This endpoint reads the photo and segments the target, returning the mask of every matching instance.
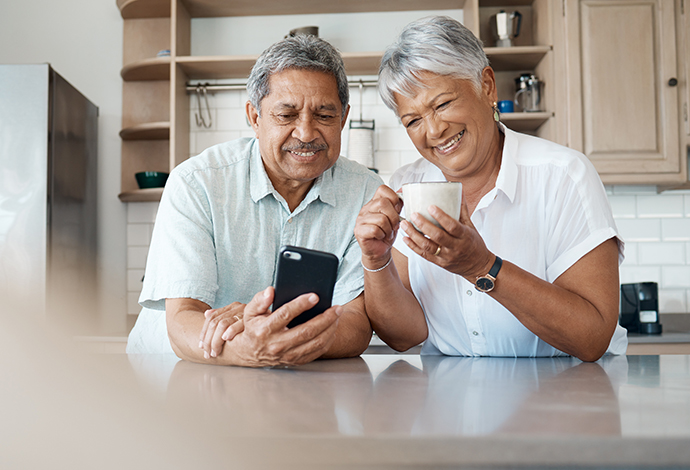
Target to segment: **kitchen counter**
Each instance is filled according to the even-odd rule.
[[[127,357],[140,384],[165,408],[166,414],[196,437],[224,443],[221,455],[243,468],[454,468],[458,466],[489,468],[588,466],[638,468],[685,467],[690,465],[690,355],[606,357],[596,363],[583,363],[573,358],[470,358],[374,354],[352,359],[321,361],[295,368],[251,369],[192,364],[166,355],[132,356]]]

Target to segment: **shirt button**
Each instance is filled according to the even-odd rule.
[[[480,334],[476,331],[474,331],[471,333],[475,336],[477,336]]]
[[[467,290],[466,293],[468,296],[472,296],[472,292],[471,290]]]
[[[294,219],[290,218],[289,218],[287,222],[290,223],[292,223],[292,220]]]

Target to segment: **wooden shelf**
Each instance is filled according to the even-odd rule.
[[[325,2],[321,0],[302,0],[298,1],[272,0],[239,1],[217,0],[187,0],[185,4],[192,18],[207,17],[276,15],[317,14],[399,11],[413,11],[420,10],[419,2],[415,0],[341,0],[337,2]],[[123,18],[137,18],[170,17],[170,0],[117,0],[117,4]],[[465,0],[426,0],[424,10],[464,9]]]
[[[135,62],[127,65],[122,68],[121,73],[122,78],[126,81],[149,80],[170,80],[170,69],[171,57],[156,57]]]
[[[176,58],[176,62],[190,79],[210,79],[247,78],[258,55],[246,55],[244,56],[182,56]],[[534,69],[550,50],[552,46],[521,46],[523,47],[499,48],[491,47],[485,49],[490,60],[492,66],[496,71],[525,70]],[[383,52],[344,52],[342,55],[348,75],[377,75]]]
[[[117,5],[121,12],[122,19],[145,18],[170,17],[170,0],[117,0]]]
[[[247,78],[254,64],[259,55],[244,55],[242,56],[182,56],[176,58],[176,62],[185,73],[189,79],[242,78]]]
[[[170,133],[170,122],[152,122],[150,123],[144,123],[129,127],[121,130],[119,134],[122,140],[164,140],[169,139]]]
[[[150,188],[148,189],[141,189],[130,191],[123,192],[118,195],[119,199],[123,202],[156,202],[160,201],[162,194],[164,188]]]
[[[258,56],[254,55],[246,55],[242,56],[182,56],[176,58],[176,62],[185,73],[189,79],[218,79],[247,78]],[[342,53],[345,66],[348,75],[377,75],[383,52],[363,52],[361,53]]]
[[[502,122],[509,128],[518,132],[532,132],[536,130],[549,119],[554,115],[550,112],[515,112],[513,113],[504,113],[500,115]]]
[[[513,47],[487,47],[484,49],[492,67],[495,71],[530,70],[535,69],[548,52],[552,50],[552,46],[517,46]]]

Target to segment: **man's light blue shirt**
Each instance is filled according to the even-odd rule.
[[[166,298],[194,298],[216,308],[238,301],[246,304],[258,292],[274,283],[279,250],[284,245],[300,246],[336,254],[340,262],[333,300],[333,305],[342,305],[356,298],[363,290],[363,275],[360,248],[354,236],[355,221],[361,207],[369,201],[382,181],[378,176],[363,166],[342,157],[316,180],[301,204],[291,212],[286,201],[274,188],[264,168],[257,139],[244,138],[214,146],[176,167],[169,177],[159,206],[146,267],[144,283],[139,302],[145,308],[164,310]]]

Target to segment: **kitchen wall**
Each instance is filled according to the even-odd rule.
[[[626,258],[620,270],[621,283],[657,281],[660,291],[660,312],[665,313],[690,313],[690,191],[680,191],[657,194],[655,187],[637,186],[615,186],[606,188],[618,228],[626,243]],[[398,167],[418,159],[418,155],[394,114],[384,106],[374,88],[363,88],[361,111],[363,119],[375,119],[375,164],[385,182]],[[212,124],[210,128],[196,126],[194,114],[198,112],[196,101],[192,100],[190,115],[191,124],[190,155],[195,155],[207,147],[223,141],[253,134],[244,117],[244,104],[247,98],[244,91],[217,92],[209,96]],[[128,222],[128,313],[135,314],[140,311],[136,301],[140,290],[148,244],[158,203],[129,203]],[[353,87],[352,92],[350,118],[360,119],[359,88]],[[342,155],[348,155],[348,129],[347,124],[343,134]]]
[[[110,334],[122,332],[126,329],[126,237],[126,225],[127,207],[117,197],[120,190],[120,139],[118,134],[121,126],[122,82],[119,73],[122,66],[122,20],[115,0],[23,0],[19,1],[2,1],[0,8],[0,63],[13,64],[50,63],[54,69],[99,107],[98,128],[98,258],[100,309],[92,314],[98,321],[100,331]]]

